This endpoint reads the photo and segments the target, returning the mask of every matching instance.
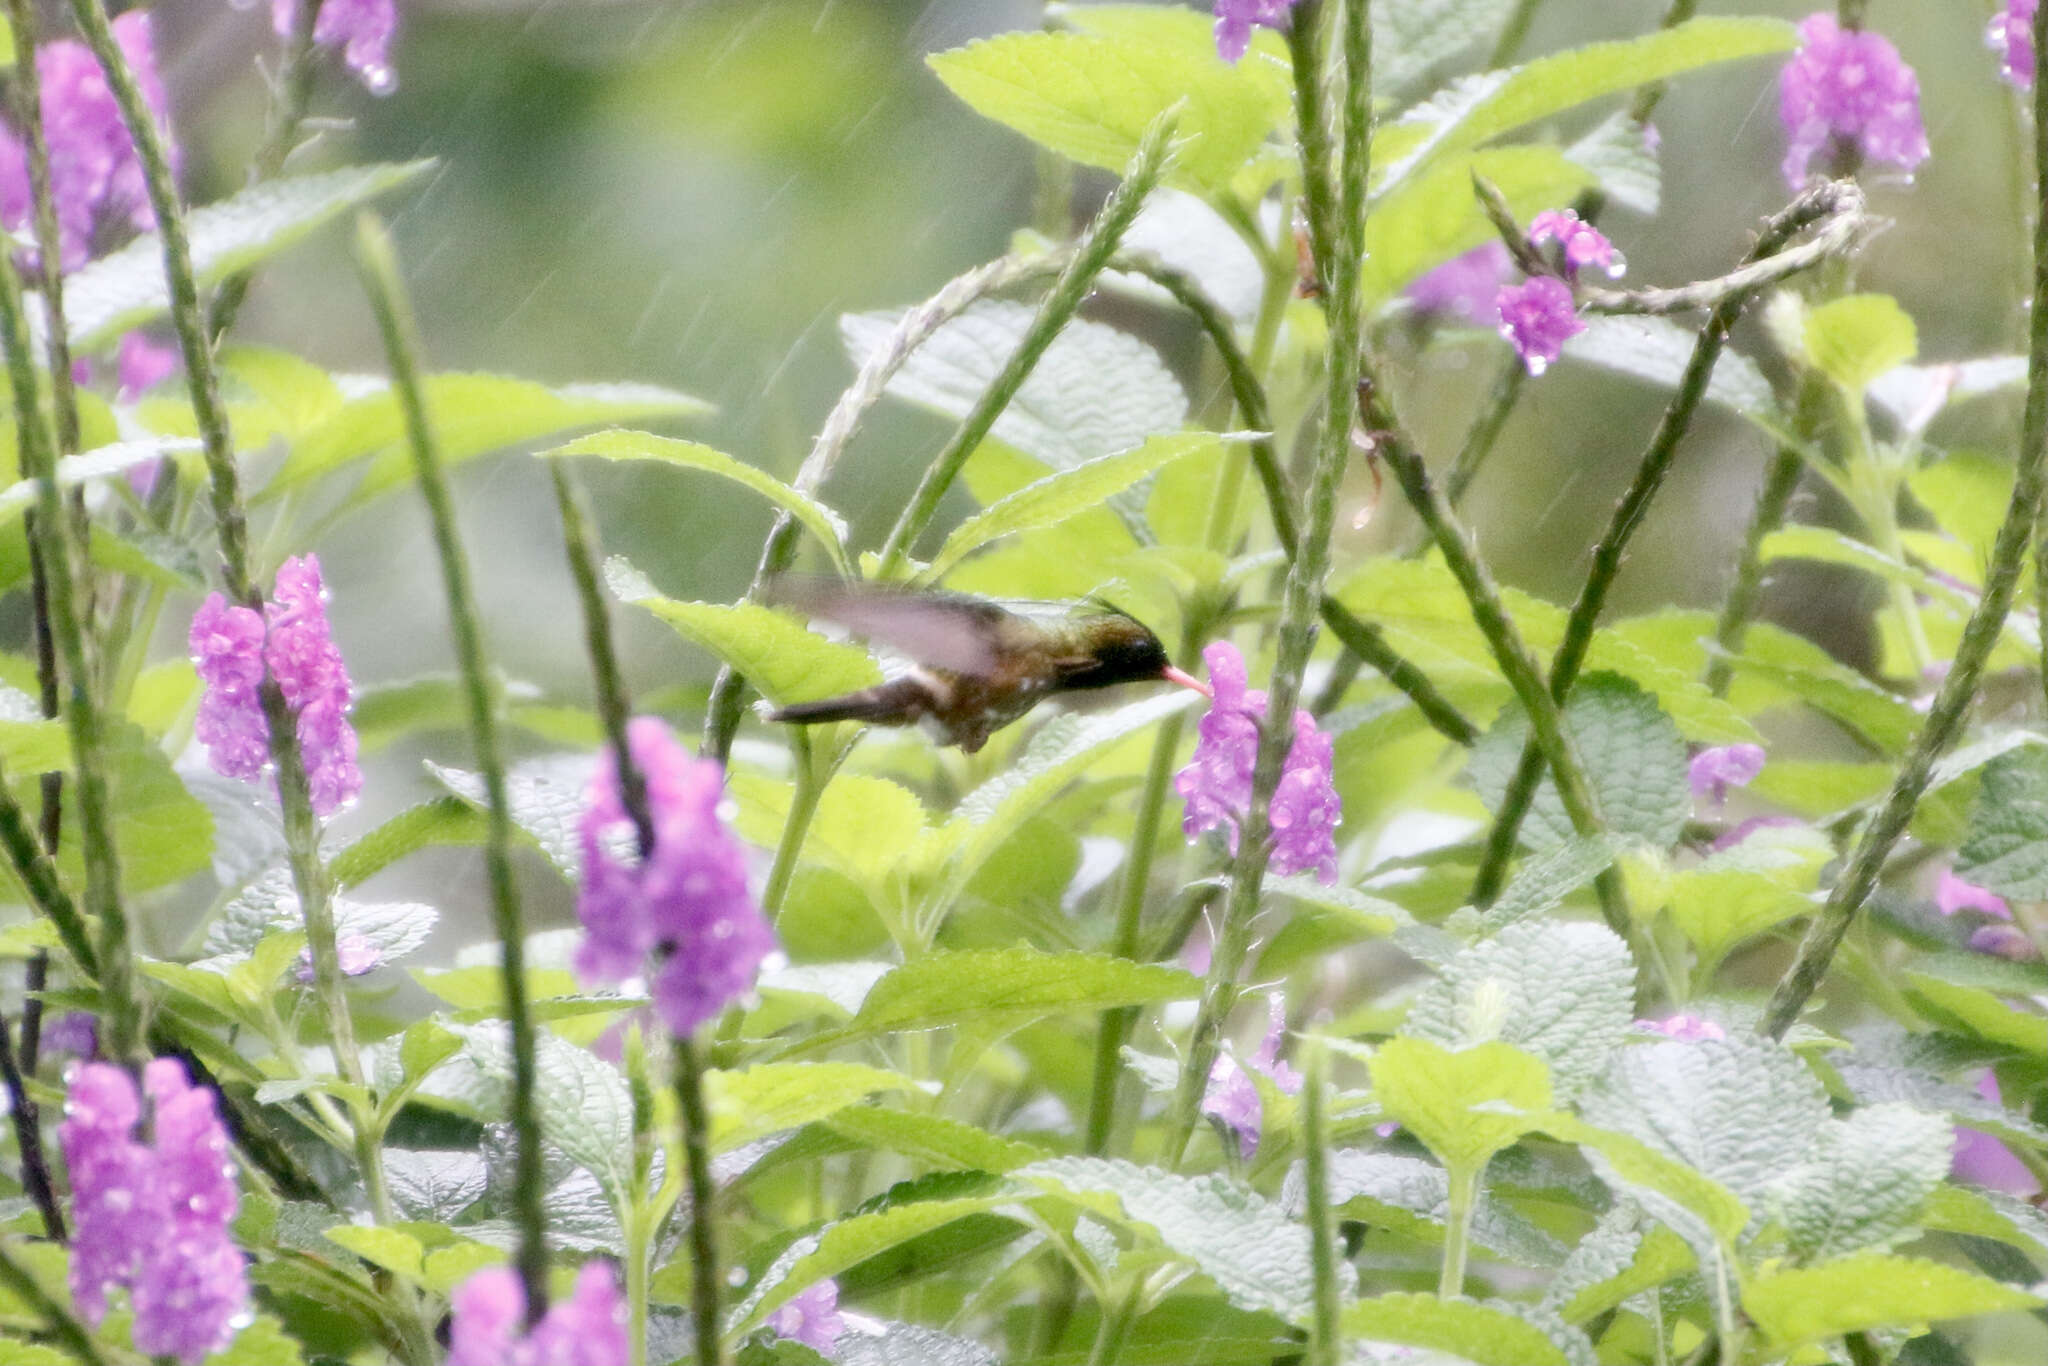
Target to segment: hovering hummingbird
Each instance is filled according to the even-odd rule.
[[[1049,694],[1144,681],[1168,681],[1208,694],[1208,686],[1171,665],[1158,637],[1128,614],[1100,602],[1002,602],[958,593],[821,580],[782,579],[770,587],[768,600],[838,624],[853,634],[899,651],[914,662],[906,673],[875,686],[833,698],[781,707],[768,713],[769,721],[804,724],[852,720],[894,726],[926,721],[940,739],[973,754],[994,731],[1018,719]]]

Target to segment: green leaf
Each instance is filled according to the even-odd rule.
[[[1932,514],[1939,527],[1969,550],[1974,563],[1989,563],[1994,540],[2012,498],[2013,468],[2011,461],[1980,452],[1953,451],[1936,461],[1916,469],[1906,477],[1913,496]]]
[[[1806,312],[1803,340],[1808,359],[1831,379],[1851,393],[1858,395],[1879,376],[1914,359],[1918,349],[1915,322],[1891,296],[1879,294],[1857,294],[1831,300]]]
[[[1513,0],[1406,0],[1402,3],[1378,5],[1372,10],[1373,41],[1372,58],[1376,94],[1397,92],[1444,61],[1484,41],[1491,43],[1513,6]]]
[[[168,457],[190,455],[200,449],[196,442],[180,438],[151,437],[140,440],[116,442],[60,459],[58,466],[58,483],[65,488],[81,488],[101,480],[124,475],[135,467]],[[0,490],[0,528],[12,524],[34,505],[38,486],[34,480],[20,480]]]
[[[273,933],[304,931],[303,915],[289,871],[275,868],[237,894],[208,928],[203,949],[208,956],[246,957],[258,944]],[[336,896],[331,906],[337,938],[362,937],[377,949],[381,961],[389,961],[417,951],[426,941],[438,920],[437,908],[423,903],[366,903]]]
[[[1471,179],[1476,173],[1497,185],[1518,218],[1525,221],[1541,211],[1566,205],[1593,183],[1593,174],[1550,147],[1521,146],[1462,153],[1432,160],[1427,169],[1408,177],[1380,200],[1368,220],[1363,285],[1367,307],[1375,310],[1421,274],[1495,237],[1496,233],[1472,192]]]
[[[576,882],[581,866],[579,827],[585,805],[584,790],[590,762],[582,755],[544,755],[515,764],[506,775],[506,796],[509,816],[517,829],[534,843],[566,881]],[[424,766],[434,778],[481,813],[488,807],[482,775],[429,762]]]
[[[1330,1203],[1346,1216],[1429,1242],[1441,1242],[1448,1217],[1449,1179],[1445,1169],[1423,1159],[1403,1154],[1336,1149],[1329,1153],[1328,1190]],[[1552,1267],[1564,1256],[1556,1239],[1502,1203],[1481,1192],[1473,1210],[1469,1230],[1473,1243],[1495,1256],[1524,1266]]]
[[[131,894],[176,884],[209,866],[213,848],[214,820],[206,807],[185,788],[161,747],[136,726],[118,722],[106,737],[106,760],[116,844],[120,854],[122,888]],[[57,862],[60,871],[74,888],[84,886],[77,822],[66,821]],[[10,786],[18,798],[27,799],[38,781],[32,772],[19,770],[10,775]]]
[[[673,600],[658,593],[646,576],[621,557],[611,557],[604,567],[609,590],[622,602],[643,607],[741,673],[760,692],[776,705],[815,700],[861,689],[881,681],[881,671],[863,649],[830,641],[809,631],[792,615],[754,604],[725,605]]]
[[[1588,838],[1575,837],[1544,853],[1525,860],[1481,920],[1482,931],[1490,934],[1549,912],[1614,864],[1621,842],[1605,835]]]
[[[711,406],[689,395],[645,384],[576,384],[553,387],[500,375],[450,373],[425,376],[422,385],[428,420],[435,432],[443,465],[452,465],[479,455],[554,436],[574,428],[705,414]],[[386,386],[350,399],[296,442],[286,460],[257,497],[262,502],[363,459],[370,462],[351,499],[354,506],[411,482],[413,465],[398,397]]]
[[[1138,447],[1151,435],[1180,432],[1188,417],[1188,399],[1157,351],[1131,335],[1093,321],[1077,318],[1063,327],[993,426],[992,437],[1052,469],[1068,469],[1093,459]],[[1019,346],[1037,310],[1011,301],[987,299],[948,322],[908,356],[884,390],[892,396],[956,420],[966,417]],[[889,343],[902,317],[897,313],[845,314],[840,321],[842,339],[851,362],[859,369]]]
[[[1573,689],[1564,709],[1564,721],[1575,742],[1599,811],[1608,830],[1661,849],[1676,843],[1691,809],[1685,745],[1675,725],[1650,695],[1628,679],[1605,672],[1586,674]],[[1527,720],[1517,711],[1503,716],[1471,750],[1468,770],[1488,809],[1498,809],[1528,733]],[[1576,836],[1551,777],[1545,776],[1523,827],[1523,841],[1538,849],[1555,848]]]
[[[943,1116],[875,1106],[853,1106],[839,1110],[823,1122],[832,1132],[867,1147],[899,1153],[925,1166],[948,1170],[977,1170],[1000,1174],[1051,1155],[1042,1147],[1016,1138],[1001,1136]]]
[[[714,1152],[727,1152],[773,1134],[821,1120],[884,1090],[915,1090],[915,1082],[899,1073],[853,1063],[774,1062],[757,1064],[739,1072],[713,1071],[707,1075],[707,1097],[712,1123],[711,1143]]]
[[[1813,911],[1814,903],[1804,891],[1783,879],[1745,869],[1696,867],[1677,871],[1668,879],[1666,907],[1676,925],[1697,950],[1703,972],[1710,972],[1735,946],[1778,925]]]
[[[1189,188],[1221,190],[1287,115],[1290,84],[1285,65],[1256,52],[1234,66],[1220,62],[1211,46],[1173,40],[1171,33],[1147,36],[1015,31],[926,58],[946,86],[978,112],[1077,162],[1119,172],[1131,159],[1145,130],[1167,109],[1182,105],[1176,132],[1179,145],[1168,179]]]
[[[842,576],[849,572],[846,556],[847,525],[832,509],[760,469],[706,445],[637,431],[611,430],[588,435],[566,445],[540,453],[545,457],[593,456],[613,460],[651,460],[711,473],[749,488],[795,518],[825,548]]]
[[[338,1224],[324,1231],[327,1238],[375,1266],[415,1280],[422,1276],[425,1250],[419,1240],[410,1234],[394,1228],[351,1224]]]
[[[1572,1324],[1582,1323],[1635,1295],[1694,1268],[1694,1254],[1670,1230],[1648,1224],[1640,1206],[1630,1199],[1619,1200],[1571,1250],[1544,1291],[1543,1304]]]
[[[1562,353],[1564,360],[1584,362],[1670,391],[1678,387],[1698,334],[1666,318],[1650,316],[1591,316],[1584,317],[1585,331],[1567,340]],[[1751,358],[1731,348],[1724,348],[1710,377],[1705,397],[1708,401],[1746,419],[1774,437],[1788,433],[1790,428],[1767,378]]]
[[[1358,1342],[1390,1343],[1442,1353],[1482,1366],[1570,1366],[1567,1354],[1538,1327],[1507,1308],[1463,1298],[1447,1299],[1422,1293],[1396,1292],[1359,1301],[1343,1308],[1342,1326],[1346,1338]]]
[[[1976,1273],[1923,1259],[1873,1253],[1863,1253],[1818,1266],[1780,1271],[1755,1277],[1742,1288],[1743,1308],[1777,1347],[1788,1348],[1853,1332],[1894,1326],[1911,1328],[1929,1321],[2041,1307],[2040,1298]]]
[[[1569,159],[1593,172],[1603,195],[1611,202],[1653,218],[1661,207],[1661,170],[1655,145],[1643,125],[1627,112],[1618,110],[1572,144],[1566,154]]]
[[[1899,1103],[1863,1107],[1822,1127],[1815,1150],[1779,1182],[1774,1202],[1794,1250],[1805,1260],[1825,1260],[1861,1250],[1886,1247],[1912,1234],[1914,1220],[1930,1195],[1948,1173],[1952,1152],[1952,1128],[1946,1119]]]
[[[227,346],[217,356],[218,382],[236,444],[243,450],[257,450],[278,439],[291,443],[335,412],[344,401],[340,387],[325,371],[293,353],[243,344]],[[137,410],[144,425],[154,432],[197,438],[198,425],[187,394],[166,392],[141,400]]]
[[[1993,991],[1944,979],[1930,972],[1906,972],[1903,983],[1907,997],[1921,1013],[1942,1026],[2036,1058],[2048,1052],[2048,1019],[2029,1009],[2014,1008]]]
[[[206,1357],[203,1366],[300,1366],[304,1359],[301,1344],[275,1316],[265,1314],[258,1316],[238,1333],[227,1347]]]
[[[1188,432],[1150,438],[1135,449],[1100,457],[1056,471],[1003,498],[959,525],[946,539],[922,577],[935,580],[976,550],[1001,538],[1054,525],[1098,506],[1169,464],[1198,453],[1213,461],[1223,458],[1223,439],[1207,432]]]
[[[1647,1142],[1629,1134],[1599,1127],[1567,1114],[1553,1113],[1533,1118],[1531,1126],[1562,1141],[1580,1144],[1593,1156],[1601,1178],[1641,1202],[1645,1209],[1685,1238],[1699,1253],[1716,1257],[1744,1228],[1751,1217],[1743,1201],[1727,1186]]]
[[[1513,926],[1460,952],[1413,1001],[1403,1032],[1453,1048],[1497,1040],[1511,1045],[1547,1063],[1555,1095],[1566,1099],[1601,1074],[1631,1031],[1636,987],[1635,967],[1627,946],[1603,925],[1534,920]]]
[[[1150,1228],[1168,1248],[1193,1262],[1238,1308],[1269,1311],[1292,1322],[1303,1322],[1310,1309],[1312,1280],[1307,1229],[1253,1191],[1218,1174],[1180,1176],[1122,1161],[1070,1156],[1037,1163],[1012,1173],[1013,1180],[1051,1186],[1076,1197],[1107,1197],[1114,1205],[1088,1199],[1089,1208]],[[1343,1279],[1350,1280],[1350,1266],[1341,1265]]]
[[[1450,1169],[1468,1171],[1480,1170],[1492,1155],[1516,1142],[1531,1126],[1521,1113],[1547,1111],[1551,1100],[1551,1079],[1543,1061],[1506,1043],[1491,1042],[1453,1051],[1424,1038],[1396,1037],[1376,1050],[1369,1064],[1375,1098],[1387,1116],[1405,1126]]]
[[[535,1103],[543,1135],[577,1166],[589,1171],[608,1195],[616,1197],[630,1172],[632,1156],[632,1106],[625,1081],[617,1069],[584,1049],[542,1030],[537,1040]],[[474,1107],[495,1117],[505,1112],[513,1074],[508,1029],[495,1023],[457,1028],[466,1043],[459,1056],[482,1087],[473,1093]],[[424,1090],[441,1095],[447,1085],[462,1086],[453,1061],[439,1068]]]
[[[1984,767],[1969,834],[1957,853],[1956,874],[2013,901],[2048,901],[2048,747],[2031,743],[2002,753]]]
[[[338,888],[353,887],[419,849],[440,845],[474,845],[483,842],[484,815],[461,798],[449,796],[414,805],[383,822],[332,856],[327,870]]]
[[[927,814],[921,800],[910,790],[885,778],[842,772],[834,774],[819,798],[802,851],[803,860],[830,868],[851,879],[876,898],[888,890],[927,830]],[[774,847],[789,816],[792,785],[737,766],[728,775],[728,786],[738,808],[734,826],[743,837],[764,847]]]
[[[197,282],[201,288],[241,271],[294,244],[331,219],[424,173],[435,163],[423,160],[408,163],[358,166],[316,174],[265,180],[217,203],[192,210],[186,225]],[[64,282],[65,313],[74,352],[90,353],[112,342],[121,334],[169,311],[160,239],[150,232],[67,276]]]

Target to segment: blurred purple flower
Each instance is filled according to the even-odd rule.
[[[777,1337],[801,1343],[822,1355],[829,1356],[838,1337],[847,1326],[837,1307],[838,1288],[835,1281],[829,1278],[813,1284],[776,1310],[767,1318],[767,1326]]]
[[[351,977],[364,975],[382,964],[383,952],[375,942],[360,934],[343,934],[336,937],[337,966],[343,975]],[[309,949],[301,952],[295,974],[298,981],[309,984],[316,979]]]
[[[1734,745],[1706,748],[1691,759],[1688,768],[1688,780],[1695,800],[1709,803],[1717,811],[1722,807],[1729,787],[1745,787],[1758,776],[1765,764],[1766,751],[1758,745],[1739,743]]]
[[[1531,376],[1540,375],[1559,357],[1563,343],[1586,328],[1578,317],[1571,289],[1563,280],[1539,274],[1517,285],[1503,287],[1496,296],[1500,333],[1522,357]]]
[[[181,364],[181,353],[175,345],[159,343],[140,330],[124,333],[119,346],[117,364],[117,401],[131,404],[147,390],[176,372]]]
[[[268,731],[259,696],[266,664],[297,718],[296,731],[316,813],[329,816],[356,797],[364,780],[357,762],[357,738],[349,720],[351,685],[342,656],[332,639],[317,556],[309,555],[288,560],[279,568],[273,600],[266,606],[267,626],[252,608],[228,604],[221,593],[211,594],[195,615],[187,640],[204,690],[194,728],[217,773],[250,781],[260,775],[268,762]]]
[[[1944,868],[1938,879],[1935,894],[1935,904],[1942,915],[1951,916],[1962,910],[1974,910],[1999,919],[2011,920],[2011,912],[2005,900],[1987,888],[1964,880],[1950,868]]]
[[[2033,49],[2031,27],[2038,8],[2038,0],[2007,0],[2005,8],[1990,21],[1986,36],[1988,45],[2001,56],[2001,75],[2016,87],[2029,88],[2036,76],[2036,57]]]
[[[1721,1025],[1704,1017],[1689,1013],[1678,1013],[1661,1020],[1637,1019],[1633,1025],[1640,1032],[1659,1034],[1678,1042],[1720,1041],[1728,1036]]]
[[[1296,0],[1214,0],[1215,40],[1219,55],[1228,62],[1235,63],[1243,57],[1249,46],[1252,30],[1256,25],[1277,28],[1284,23]]]
[[[525,1294],[517,1274],[509,1267],[495,1266],[476,1271],[451,1294],[450,1354],[446,1366],[627,1366],[629,1354],[624,1305],[610,1263],[595,1260],[582,1265],[570,1298],[553,1304],[528,1335],[518,1332],[525,1313]]]
[[[1798,827],[1804,823],[1795,818],[1787,816],[1757,816],[1745,820],[1716,837],[1709,845],[1709,852],[1718,853],[1737,846],[1761,829]]]
[[[44,1026],[41,1037],[41,1048],[45,1053],[66,1054],[81,1059],[90,1060],[96,1056],[98,1049],[96,1016],[84,1011],[69,1011]]]
[[[1789,142],[1781,170],[1795,191],[1805,182],[1811,160],[1837,138],[1854,142],[1866,160],[1892,164],[1909,173],[1927,157],[1929,149],[1920,110],[1918,78],[1889,40],[1872,32],[1843,29],[1831,13],[1813,13],[1798,26],[1802,46],[1780,74],[1780,117]]]
[[[1267,994],[1269,1022],[1267,1031],[1249,1063],[1241,1065],[1229,1052],[1219,1053],[1212,1067],[1200,1112],[1218,1120],[1238,1136],[1241,1159],[1253,1157],[1263,1136],[1263,1108],[1258,1089],[1246,1069],[1264,1076],[1284,1094],[1297,1094],[1302,1086],[1302,1076],[1277,1056],[1285,1031],[1285,1006],[1278,992]]]
[[[1497,296],[1512,261],[1505,245],[1496,239],[1439,265],[1410,284],[1405,294],[1418,311],[1454,316],[1481,327],[1490,327],[1499,321]]]
[[[1186,802],[1183,830],[1191,840],[1212,829],[1223,828],[1233,854],[1237,847],[1238,825],[1250,804],[1260,727],[1269,703],[1264,690],[1247,690],[1246,666],[1236,647],[1219,640],[1203,651],[1215,695],[1211,707],[1198,726],[1199,741],[1189,764],[1175,777],[1175,790]],[[1296,711],[1294,737],[1285,760],[1282,777],[1269,806],[1273,871],[1282,875],[1312,870],[1327,884],[1338,875],[1334,835],[1342,810],[1332,783],[1334,740],[1318,730],[1306,709]]]
[[[1998,1139],[1981,1130],[1959,1126],[1954,1131],[1952,1174],[1956,1179],[2025,1199],[2033,1197],[2041,1188],[2031,1170]],[[1996,1074],[1987,1069],[1977,1083],[1977,1094],[1995,1104],[2003,1104]]]
[[[1973,931],[1968,941],[1968,947],[1974,951],[2016,962],[2033,961],[2041,955],[2039,947],[2025,930],[2014,924],[1998,922],[1982,926]]]
[[[345,63],[371,93],[385,96],[396,89],[396,76],[389,64],[388,49],[396,28],[396,0],[323,0],[314,28],[314,42],[322,47],[342,47]],[[289,38],[296,22],[297,0],[273,0],[273,27],[279,38]]]
[[[239,1205],[232,1160],[212,1091],[192,1086],[181,1062],[155,1058],[144,1068],[143,1083],[153,1108],[153,1142],[146,1146],[132,1137],[142,1108],[129,1074],[110,1063],[86,1063],[73,1073],[59,1136],[73,1190],[75,1224],[69,1283],[79,1311],[95,1328],[106,1314],[106,1290],[126,1286],[134,1313],[133,1341],[145,1355],[174,1356],[191,1365],[227,1344],[249,1316],[246,1261],[227,1231]]]
[[[80,267],[93,255],[97,233],[103,224],[121,220],[142,231],[155,226],[140,164],[102,69],[83,43],[61,39],[38,47],[37,70],[41,85],[39,107],[49,154],[51,187],[58,222],[60,265],[66,272]],[[155,62],[149,14],[135,9],[112,20],[113,33],[162,134],[175,171],[180,155],[170,133],[167,95]],[[26,237],[33,204],[24,148],[14,131],[0,128],[0,227]]]
[[[1539,247],[1552,240],[1558,243],[1567,275],[1576,275],[1578,270],[1589,265],[1599,266],[1610,278],[1618,278],[1626,272],[1626,260],[1598,228],[1582,220],[1574,210],[1563,209],[1540,212],[1531,222],[1527,240],[1534,246]]]
[[[722,818],[723,770],[715,761],[693,759],[660,719],[642,717],[631,721],[627,735],[633,761],[645,780],[655,847],[643,859],[620,792],[615,761],[607,752],[590,782],[580,831],[584,873],[576,910],[588,933],[577,954],[576,967],[585,979],[615,981],[642,973],[651,954],[657,963],[652,992],[654,1009],[673,1032],[685,1036],[750,989],[763,959],[776,949],[776,939],[747,887],[745,853]]]

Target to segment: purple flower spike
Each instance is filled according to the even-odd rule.
[[[317,557],[309,555],[285,561],[278,573],[274,598],[266,607],[267,623],[251,608],[229,605],[220,593],[211,594],[194,617],[188,639],[195,667],[205,688],[194,729],[217,773],[253,781],[268,764],[268,729],[259,694],[266,664],[297,719],[297,738],[309,780],[314,811],[327,817],[355,798],[364,780],[357,762],[357,738],[348,718],[352,689],[343,658],[332,640]]]
[[[1550,276],[1535,276],[1518,285],[1501,288],[1496,298],[1500,334],[1514,346],[1532,376],[1540,375],[1560,356],[1563,342],[1585,330],[1585,325],[1578,317],[1570,287],[1563,281]]]
[[[1641,1032],[1659,1034],[1678,1042],[1720,1041],[1727,1037],[1725,1029],[1716,1022],[1694,1014],[1680,1012],[1662,1020],[1638,1019],[1634,1027]]]
[[[640,858],[634,828],[620,794],[615,763],[607,753],[590,783],[581,830],[583,880],[576,910],[588,933],[576,957],[578,972],[587,979],[615,981],[643,972],[650,954],[657,964],[652,990],[654,1008],[673,1032],[685,1036],[750,989],[763,960],[776,949],[776,939],[748,890],[744,849],[726,827],[720,811],[724,795],[722,768],[714,761],[693,759],[658,718],[635,718],[627,732],[633,760],[645,780],[654,834],[654,849]]]
[[[629,1356],[624,1306],[611,1265],[593,1260],[581,1267],[570,1299],[554,1304],[527,1336],[518,1332],[525,1313],[525,1294],[517,1274],[509,1267],[495,1266],[477,1271],[452,1293],[449,1366],[627,1366]]]
[[[386,96],[396,89],[396,75],[389,64],[388,51],[396,26],[396,0],[323,0],[314,29],[314,42],[321,47],[342,47],[345,63],[371,93]],[[279,38],[289,38],[296,20],[297,0],[273,0],[273,27]]]
[[[1875,33],[1842,29],[1832,13],[1813,13],[1798,26],[1802,46],[1780,75],[1780,117],[1789,141],[1782,169],[1788,184],[1796,190],[1806,181],[1810,161],[1836,138],[1853,142],[1866,160],[1891,164],[1909,173],[1927,157],[1929,149],[1920,110],[1918,78],[1890,41]]]
[[[1212,829],[1223,828],[1231,851],[1236,852],[1238,826],[1250,804],[1260,725],[1267,712],[1267,693],[1248,689],[1245,663],[1234,645],[1218,641],[1205,648],[1204,657],[1215,694],[1211,708],[1198,725],[1198,743],[1191,761],[1175,778],[1175,791],[1185,800],[1184,831],[1191,840]],[[1282,777],[1269,806],[1273,871],[1285,875],[1313,869],[1326,884],[1336,881],[1337,864],[1334,834],[1342,810],[1332,783],[1334,739],[1318,730],[1310,713],[1299,709]]]
[[[1441,264],[1415,280],[1405,292],[1417,311],[1457,317],[1481,327],[1491,326],[1499,319],[1495,300],[1511,262],[1505,244],[1494,240]]]
[[[2011,911],[2005,900],[1988,889],[1965,880],[1954,873],[1953,869],[1944,869],[1937,882],[1935,900],[1938,910],[1945,916],[1952,916],[1961,910],[1974,910],[2001,920],[2011,920]]]
[[[1214,0],[1215,39],[1219,55],[1227,62],[1235,63],[1244,56],[1249,46],[1252,30],[1256,26],[1280,28],[1284,23],[1296,0]]]
[[[1574,210],[1565,209],[1540,212],[1531,223],[1528,239],[1532,245],[1539,247],[1550,241],[1558,242],[1567,274],[1575,276],[1579,269],[1590,265],[1600,267],[1610,278],[1619,278],[1626,270],[1625,259],[1608,238],[1594,226],[1581,220]]]
[[[1264,1075],[1279,1091],[1290,1095],[1299,1093],[1303,1079],[1295,1069],[1278,1059],[1278,1051],[1285,1034],[1285,1006],[1280,994],[1268,992],[1269,1027],[1250,1063],[1242,1065],[1227,1052],[1218,1054],[1201,1107],[1202,1113],[1216,1119],[1238,1136],[1241,1159],[1249,1160],[1257,1151],[1263,1132],[1263,1109],[1259,1092],[1246,1069]]]
[[[77,41],[61,40],[40,46],[36,65],[41,84],[40,111],[49,151],[52,193],[58,218],[60,263],[66,272],[82,265],[92,256],[98,231],[105,223],[124,220],[139,230],[154,226],[140,163],[103,72],[87,48]],[[156,65],[148,13],[137,10],[122,14],[111,23],[114,35],[164,138],[175,170],[180,154],[170,136],[167,95]],[[25,236],[32,208],[24,150],[12,131],[0,130],[0,226]]]
[[[1765,763],[1766,753],[1762,747],[1752,744],[1736,744],[1705,749],[1691,760],[1688,769],[1688,779],[1695,800],[1707,802],[1716,810],[1720,808],[1730,787],[1745,787],[1757,777]]]
[[[75,1233],[70,1274],[73,1297],[82,1315],[95,1327],[105,1315],[107,1289],[125,1286],[134,1312],[133,1339],[137,1350],[152,1356],[173,1356],[193,1366],[228,1343],[250,1315],[245,1259],[227,1232],[239,1204],[228,1142],[212,1091],[192,1086],[181,1062],[156,1058],[144,1069],[144,1087],[152,1103],[154,1142],[146,1146],[132,1137],[142,1107],[126,1071],[107,1063],[86,1063],[73,1074],[59,1136],[74,1194]]]
[[[767,1320],[767,1327],[778,1337],[800,1343],[823,1355],[830,1356],[837,1339],[847,1326],[837,1307],[838,1289],[835,1281],[828,1278],[810,1286],[772,1313]]]
[[[2030,88],[2036,76],[2036,59],[2032,42],[2031,27],[2038,8],[2038,0],[2007,0],[2006,7],[1991,20],[1986,36],[1988,45],[2001,56],[2001,76],[2018,88]]]

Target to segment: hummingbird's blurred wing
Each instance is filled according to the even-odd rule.
[[[981,676],[993,673],[1004,653],[1037,629],[1013,613],[989,600],[952,593],[787,576],[772,581],[764,595],[769,604],[789,606],[810,616],[835,622],[856,635],[900,652],[918,663],[962,674]]]

